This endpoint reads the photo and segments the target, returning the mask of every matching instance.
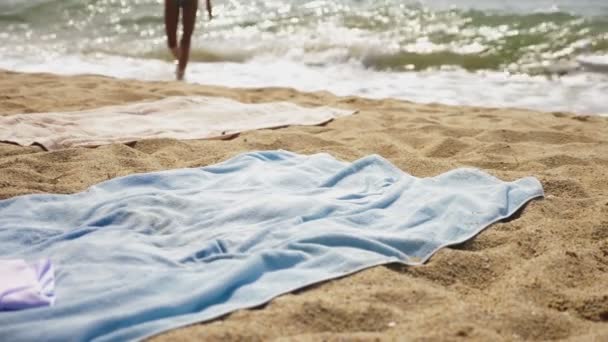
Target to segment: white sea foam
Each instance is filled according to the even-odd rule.
[[[190,63],[186,80],[193,83],[234,87],[289,87],[304,91],[328,91],[340,96],[354,95],[371,98],[395,98],[424,103],[436,103],[477,106],[526,108],[547,111],[564,111],[591,114],[608,114],[608,101],[604,98],[608,91],[608,76],[583,72],[549,79],[545,76],[513,75],[496,72],[481,72],[473,73],[462,70],[408,72],[385,72],[366,69],[355,63],[318,67],[301,64],[291,61],[269,60],[256,60],[244,63]],[[173,80],[173,64],[159,60],[99,55],[86,57],[76,55],[66,56],[57,55],[44,58],[33,56],[26,58],[0,60],[0,68],[26,72],[52,72],[65,75],[84,74],[98,74],[122,78],[152,80]]]

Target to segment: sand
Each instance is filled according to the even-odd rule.
[[[73,193],[110,178],[134,173],[213,164],[245,151],[281,148],[300,153],[328,152],[348,162],[372,153],[380,154],[405,171],[417,176],[432,176],[460,166],[475,166],[507,181],[526,176],[538,177],[545,187],[546,199],[532,202],[518,218],[494,225],[465,245],[440,251],[423,267],[386,266],[378,267],[278,298],[262,308],[237,312],[220,320],[179,329],[157,336],[155,340],[326,340],[462,340],[498,341],[563,339],[608,341],[608,136],[608,118],[508,109],[495,109],[417,104],[394,100],[371,100],[354,97],[337,97],[325,92],[303,93],[288,89],[233,89],[168,82],[143,82],[94,76],[63,77],[45,74],[23,74],[0,71],[0,115],[49,111],[77,110],[177,95],[204,95],[223,96],[246,102],[290,101],[307,106],[325,105],[358,110],[359,114],[318,127],[294,127],[245,133],[230,141],[203,141],[147,140],[126,145],[118,144],[91,149],[74,148],[48,153],[39,148],[0,144],[0,198],[42,192]]]

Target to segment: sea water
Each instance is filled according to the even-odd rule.
[[[419,102],[498,107],[513,107],[592,114],[608,114],[608,74],[601,68],[589,69],[579,63],[579,58],[608,55],[608,0],[428,0],[424,1],[392,0],[213,0],[215,19],[208,21],[202,0],[186,78],[188,82],[241,87],[290,87],[305,91],[325,90],[340,95],[354,95],[372,98],[397,98]],[[169,80],[174,78],[174,66],[166,47],[162,0],[0,0],[0,68],[25,72],[50,72],[60,74],[100,74],[124,78],[151,80]]]

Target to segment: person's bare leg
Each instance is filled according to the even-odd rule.
[[[195,27],[195,25],[198,7],[198,0],[186,0],[182,10],[182,22],[183,30],[180,43],[180,52],[177,76],[178,79],[182,79],[188,63],[191,43],[191,37]]]
[[[180,54],[179,52],[179,48],[177,44],[177,29],[179,18],[179,8],[176,1],[172,0],[165,0],[164,5],[165,5],[164,12],[165,29],[166,33],[168,47],[176,60],[179,59]]]

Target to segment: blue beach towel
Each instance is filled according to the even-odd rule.
[[[380,156],[372,155],[350,163],[339,161],[327,154],[301,155],[283,151],[244,153],[222,163],[208,167],[132,175],[104,182],[74,195],[28,195],[0,201],[0,259],[36,260],[48,257],[54,262],[56,274],[55,306],[14,312],[0,312],[0,336],[7,341],[66,341],[75,340],[118,341],[144,338],[169,329],[215,318],[235,310],[257,306],[277,296],[312,284],[346,275],[377,265],[395,262],[416,265],[423,263],[438,249],[470,239],[490,224],[510,216],[531,199],[543,195],[542,185],[534,178],[523,178],[513,182],[504,182],[476,169],[457,169],[432,178],[416,178],[401,171]]]

